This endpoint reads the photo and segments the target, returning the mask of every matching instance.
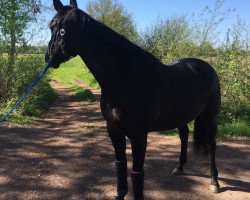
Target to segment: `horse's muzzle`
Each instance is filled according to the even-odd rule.
[[[51,59],[51,57],[48,50],[47,50],[45,54],[45,61],[47,64],[50,60],[51,62],[51,67],[54,68],[59,68],[60,64],[61,63],[57,62],[53,59]]]

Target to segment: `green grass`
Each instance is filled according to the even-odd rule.
[[[236,106],[231,103],[225,103],[225,101],[223,105],[222,103],[222,111],[219,116],[218,137],[228,137],[226,138],[235,137],[241,137],[243,136],[250,137],[250,106],[249,102],[245,102],[245,103],[239,106]]]
[[[72,84],[72,80],[78,80],[83,81],[87,83],[91,86],[97,89],[101,88],[93,76],[89,71],[84,63],[78,55],[77,57],[73,58],[67,62],[62,64],[58,69],[54,69],[52,72],[52,79],[60,82],[67,85],[67,86],[71,84]]]
[[[33,121],[34,117],[28,116],[24,116],[20,111],[16,110],[14,110],[9,116],[6,120],[6,121],[10,121],[15,124],[20,124],[22,125],[31,123]],[[12,108],[9,106],[1,109],[0,117],[2,120],[2,117]]]
[[[36,117],[38,117],[42,116],[47,109],[51,106],[56,98],[56,93],[50,86],[49,88],[49,83],[42,87],[44,88],[40,87],[41,96],[38,92],[34,91],[38,88],[34,88],[31,92],[20,104],[10,115],[7,119],[7,121],[10,121],[15,124],[28,124],[32,122]],[[21,96],[17,96],[9,99],[5,101],[1,101],[0,104],[0,118],[2,118],[13,106],[20,97]]]
[[[44,67],[44,58],[40,55],[31,55],[21,54],[16,57],[13,73],[14,71],[14,74],[12,78],[13,84],[9,86],[8,90],[12,92],[4,98],[0,100],[0,117],[3,117],[12,107],[15,103],[23,94],[34,80],[36,77]],[[24,100],[14,111],[7,119],[7,121],[10,121],[16,124],[25,124],[29,123],[36,117],[40,117],[53,103],[56,98],[56,94],[54,90],[50,87],[48,75],[49,75],[49,71],[44,78],[37,84],[28,96]],[[8,69],[6,66],[6,62],[2,62],[4,63],[0,63],[1,74],[5,74]],[[7,82],[4,76],[1,76],[3,83]]]
[[[219,125],[218,130],[218,137],[224,138],[241,137],[243,136],[250,137],[250,125],[245,122],[234,122],[236,123],[228,124]]]
[[[78,101],[92,101],[94,99],[93,95],[91,91],[87,89],[83,89],[75,93],[75,96]]]
[[[10,121],[15,124],[23,125],[32,123],[32,121],[36,118],[28,116],[24,116],[19,113],[15,113],[13,114],[12,114],[5,120],[9,122]],[[1,119],[3,116],[4,115],[0,115]]]
[[[54,69],[51,74],[51,79],[59,82],[63,84],[67,87],[73,92],[75,96],[78,101],[91,101],[95,98],[94,97],[91,91],[87,89],[84,89],[73,83],[75,79],[76,80],[83,81],[96,88],[99,88],[99,86],[92,74],[89,71],[79,56],[78,56],[61,65],[58,69]]]
[[[225,138],[244,137],[250,137],[250,124],[243,120],[239,122],[227,123],[219,125],[218,126],[217,138]],[[173,130],[162,131],[161,134],[177,137],[178,137],[178,131],[177,129],[173,129]],[[190,134],[192,137],[193,133],[193,123],[190,123],[189,126]]]
[[[70,84],[65,84],[74,94],[75,97],[77,101],[92,101],[94,100],[94,96],[92,92],[90,90],[86,89],[83,88],[76,85],[72,83]]]

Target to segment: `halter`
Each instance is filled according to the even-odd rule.
[[[66,32],[65,29],[61,28],[60,30],[59,26],[60,27],[63,20],[71,11],[68,12],[60,18],[60,19],[57,24],[57,30],[52,34],[51,43],[49,46],[49,56],[51,60],[52,58],[52,53],[54,46],[55,41],[60,37],[59,39],[63,40],[62,41],[61,45],[60,46],[61,51],[64,56],[69,58],[73,57],[69,55],[65,50],[65,42],[64,37]]]
[[[66,14],[61,17],[57,23],[56,27],[57,29],[52,35],[52,37],[49,45],[49,49],[48,51],[50,59],[52,59],[52,53],[54,46],[55,41],[60,37],[59,39],[63,40],[61,44],[60,47],[63,57],[64,55],[67,59],[65,59],[65,61],[73,57],[74,56],[70,56],[65,50],[65,42],[64,37],[66,32],[65,29],[59,27],[63,26],[62,25],[62,22],[66,16],[75,11],[77,9],[73,9],[69,11]],[[82,30],[86,29],[86,26],[90,19],[89,15],[85,16],[85,20],[83,26],[82,25]]]

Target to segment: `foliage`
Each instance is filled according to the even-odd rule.
[[[249,123],[243,122],[236,122],[234,123],[227,123],[220,125],[219,124],[218,131],[218,137],[225,138],[238,137],[245,136],[250,137],[250,128]]]
[[[18,98],[24,93],[35,78],[41,71],[44,67],[45,64],[42,56],[32,55],[19,55],[16,59],[15,65],[13,66],[14,72],[14,83],[11,88],[11,95],[8,96],[8,98],[1,98],[1,104],[0,106],[1,110],[0,114],[3,115],[7,110],[11,108]],[[20,105],[14,115],[14,119],[19,120],[17,121],[23,122],[18,116],[24,115],[25,116],[38,116],[42,115],[44,111],[52,104],[56,96],[54,91],[49,84],[49,72],[45,75],[28,96]],[[5,65],[0,65],[0,70],[4,71]],[[1,81],[5,82],[4,77],[5,76],[1,76]],[[3,92],[2,85],[1,86],[1,92]]]
[[[241,21],[237,21],[238,25],[234,27],[234,31],[228,30],[226,43],[223,48],[218,51],[218,55],[216,60],[215,65],[220,76],[222,96],[222,111],[221,118],[225,122],[229,123],[234,121],[238,121],[240,117],[241,118],[250,114],[249,110],[250,106],[249,102],[250,98],[250,57],[247,45],[247,41],[243,40],[241,36],[244,32],[244,30],[240,25]],[[242,50],[245,49],[245,51]]]
[[[165,20],[160,21],[146,32],[143,36],[141,40],[141,46],[145,49],[153,54],[165,64],[172,62],[183,57],[188,57],[192,56],[196,54],[195,49],[196,51],[195,45],[193,41],[192,35],[192,31],[188,20],[186,16],[173,16]]]
[[[244,122],[227,123],[219,124],[218,129],[217,137],[220,138],[226,138],[239,137],[243,137],[245,136],[250,137],[250,128],[249,123],[242,121]],[[178,131],[177,129],[173,129],[171,130],[161,131],[161,134],[165,135],[169,135],[179,137]],[[190,134],[193,135],[193,123],[191,123],[187,126],[189,126]]]
[[[36,52],[34,50],[31,55],[19,53],[27,53],[27,44],[30,38],[31,37],[36,35],[32,28],[32,23],[37,21],[39,12],[41,12],[42,4],[40,0],[0,0],[0,59],[0,82],[1,80],[0,90],[1,114],[3,114],[2,109],[6,107],[9,108],[20,97],[44,66],[43,56],[37,55],[32,55]],[[19,122],[24,122],[27,120],[20,120],[20,115],[39,116],[44,112],[53,101],[55,97],[55,93],[49,84],[49,79],[45,76],[18,108],[13,118]],[[27,33],[29,33],[29,37],[27,37]]]
[[[78,101],[91,101],[95,98],[94,97],[91,91],[87,89],[84,89],[76,84],[74,83],[77,81],[81,81],[83,80],[88,83],[92,86],[96,88],[99,88],[99,86],[92,74],[89,71],[78,55],[77,57],[76,57],[61,65],[60,68],[53,70],[52,73],[51,78],[54,80],[58,81],[63,84],[67,87],[73,92],[75,96]]]
[[[1,99],[5,99],[7,98],[7,94],[8,94],[12,91],[9,91],[9,85],[8,87],[7,82],[6,80],[8,76],[7,74],[8,74],[7,60],[5,55],[4,54],[0,54],[0,84],[1,82],[0,87],[0,101]]]
[[[36,14],[41,11],[40,10],[40,6],[41,2],[36,0],[12,0],[8,1],[4,0],[0,0],[0,11],[1,15],[0,22],[1,33],[2,33],[5,39],[5,43],[8,45],[11,43],[14,38],[16,44],[17,43],[22,43],[25,29],[29,23],[31,21],[36,19]]]
[[[71,83],[72,85],[72,80],[79,80],[79,81],[83,80],[91,86],[98,89],[100,88],[99,84],[97,82],[86,66],[82,60],[78,55],[77,57],[76,57],[61,65],[59,69],[53,70],[52,75],[52,79],[60,82],[66,84],[64,85],[69,86]]]
[[[40,6],[41,2],[36,0],[9,0],[11,1],[4,0],[0,0],[0,35],[5,39],[2,41],[0,41],[4,47],[7,54],[7,66],[8,70],[5,71],[6,78],[4,83],[7,89],[5,97],[6,96],[10,95],[9,92],[14,82],[14,68],[17,51],[16,53],[16,49],[17,45],[25,42],[24,33],[28,25],[31,21],[36,20],[36,14],[40,12]]]
[[[17,48],[17,52],[20,54],[44,54],[46,52],[47,48],[47,46],[39,46],[25,45],[21,45],[23,46],[18,46]]]
[[[234,13],[234,10],[228,9],[223,10],[224,0],[216,0],[213,8],[206,7],[202,15],[195,19],[195,15],[192,19],[185,16],[172,16],[159,22],[144,33],[141,39],[141,46],[153,54],[164,63],[167,64],[184,57],[196,57],[205,60],[215,67],[218,73],[220,78],[222,98],[222,105],[221,112],[219,117],[220,131],[228,131],[233,128],[244,131],[249,130],[250,114],[250,76],[250,61],[249,38],[245,22],[238,17],[236,23],[229,28],[226,34],[226,38],[218,38],[220,30],[220,26],[229,14]],[[228,128],[230,123],[235,124]],[[244,124],[244,126],[239,126],[236,124]],[[249,128],[236,128],[238,127],[248,127]],[[233,134],[237,133],[234,131],[230,131]]]
[[[36,0],[12,0],[8,1],[4,0],[0,0],[0,14],[1,12],[0,21],[0,32],[4,39],[4,41],[3,41],[6,46],[9,58],[12,62],[14,61],[14,57],[13,57],[16,52],[16,48],[17,44],[21,44],[25,41],[24,34],[25,30],[30,22],[34,20],[36,20],[36,14],[40,12],[40,7],[41,2]]]
[[[193,26],[195,36],[197,44],[199,45],[200,51],[201,52],[208,52],[206,48],[208,46],[212,47],[213,46],[219,42],[218,35],[221,33],[220,26],[229,15],[233,12],[235,11],[230,8],[226,9],[223,8],[223,7],[225,3],[225,0],[214,0],[214,4],[212,7],[206,6],[199,16],[198,14],[198,20],[195,20],[195,24]]]
[[[90,15],[99,21],[105,24],[111,28],[124,36],[132,41],[136,41],[138,36],[138,34],[136,30],[136,27],[134,23],[132,15],[126,11],[124,6],[116,0],[97,0],[93,1],[90,1],[87,5],[87,10]]]

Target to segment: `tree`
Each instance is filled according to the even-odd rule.
[[[24,32],[30,22],[36,20],[36,16],[40,11],[40,7],[41,3],[40,0],[0,0],[0,35],[3,39],[0,40],[1,44],[6,48],[5,50],[7,53],[7,61],[6,80],[5,85],[6,91],[10,91],[8,89],[12,83],[13,79],[13,71],[15,62],[16,50],[18,44],[22,44],[25,40],[24,36]]]
[[[197,48],[195,46],[193,42],[192,35],[192,31],[190,27],[189,21],[187,20],[186,16],[172,16],[165,20],[160,21],[149,29],[144,34],[142,38],[141,45],[142,47],[153,54],[164,63],[169,63],[174,61],[177,59],[184,57],[192,56]]]
[[[225,0],[215,0],[213,5],[212,7],[206,6],[202,13],[199,17],[199,21],[197,21],[196,26],[194,28],[196,31],[197,36],[196,37],[198,42],[200,46],[200,51],[204,51],[203,47],[206,48],[208,44],[212,46],[219,42],[217,37],[220,33],[220,26],[233,10],[231,9],[224,9],[223,7],[225,3]]]
[[[36,14],[40,11],[39,7],[40,7],[41,2],[36,0],[9,0],[11,1],[4,0],[0,0],[0,31],[3,36],[4,40],[4,42],[7,48],[8,58],[9,64],[12,65],[14,64],[14,59],[16,51],[16,45],[24,41],[24,30],[26,29],[29,22],[36,19],[35,18]]]
[[[96,1],[89,2],[87,6],[87,10],[90,15],[94,18],[108,26],[132,41],[136,41],[137,37],[138,39],[138,34],[136,30],[136,27],[134,23],[133,18],[131,14],[127,12],[122,4],[117,2],[117,0],[94,0]]]

